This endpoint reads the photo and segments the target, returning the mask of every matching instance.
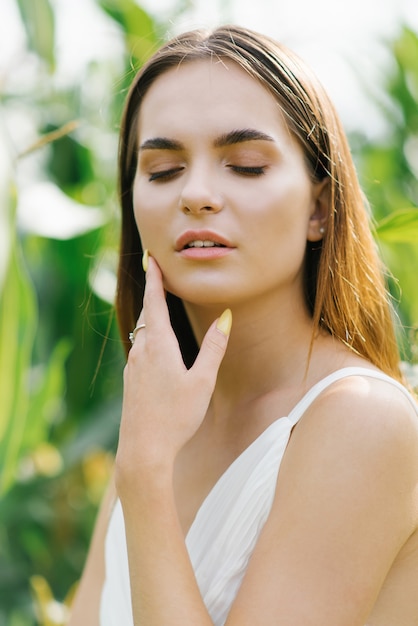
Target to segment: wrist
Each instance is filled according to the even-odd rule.
[[[148,499],[155,496],[160,497],[172,491],[173,487],[174,460],[170,461],[167,457],[163,460],[149,456],[136,459],[135,462],[129,462],[120,455],[118,450],[115,463],[115,483],[118,496],[122,503],[126,500],[133,498],[137,501],[139,497],[142,499]]]
[[[118,496],[120,500],[123,511],[126,532],[131,536],[135,536],[139,531],[144,536],[151,536],[155,531],[155,525],[161,521],[170,519],[171,517],[177,519],[177,515],[172,476],[161,475],[157,476],[153,476],[148,480],[122,485],[118,491]]]

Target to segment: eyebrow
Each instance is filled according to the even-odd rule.
[[[274,140],[271,136],[261,131],[255,129],[248,128],[244,129],[233,130],[230,132],[223,134],[214,141],[214,146],[218,148],[249,141],[266,141],[273,142]]]
[[[162,137],[155,137],[147,140],[140,145],[140,151],[147,150],[176,150],[178,151],[184,149],[184,146],[179,142],[168,138]]]
[[[214,140],[214,147],[219,148],[249,141],[266,141],[273,142],[274,140],[270,135],[255,129],[248,128],[244,129],[237,129],[221,135]],[[154,138],[148,139],[140,145],[140,151],[149,150],[169,150],[180,151],[184,149],[183,144],[175,140],[164,137],[156,137]]]

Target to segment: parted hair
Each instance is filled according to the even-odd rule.
[[[312,182],[319,182],[329,177],[329,212],[326,232],[321,242],[307,243],[304,271],[306,303],[313,319],[313,338],[320,327],[391,376],[403,381],[399,366],[400,359],[394,328],[394,314],[385,284],[384,270],[371,231],[368,205],[360,186],[346,136],[336,111],[327,94],[310,68],[289,49],[268,37],[238,26],[224,26],[211,31],[194,30],[178,36],[161,47],[138,72],[132,83],[126,102],[121,125],[119,156],[119,189],[122,214],[116,307],[119,326],[125,349],[129,350],[128,333],[134,326],[142,306],[145,278],[141,263],[142,245],[134,218],[132,192],[137,165],[138,143],[138,116],[143,98],[154,81],[167,71],[182,64],[204,59],[227,59],[237,64],[271,93],[281,110],[290,131],[302,147]],[[167,294],[167,300],[173,327],[178,339],[185,363],[190,366],[196,355],[198,348],[181,300],[172,294]]]

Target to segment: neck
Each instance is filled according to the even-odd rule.
[[[287,304],[292,300],[286,300],[282,303],[273,303],[269,306],[263,306],[260,302],[238,305],[232,308],[233,324],[228,347],[219,372],[214,398],[222,398],[222,402],[236,405],[267,394],[271,391],[303,383],[307,369],[313,331],[311,319],[303,306],[296,307],[292,304]],[[222,311],[218,309],[185,305],[197,340],[200,344],[209,325]]]

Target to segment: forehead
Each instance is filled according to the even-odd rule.
[[[254,127],[274,135],[288,136],[289,132],[278,103],[268,89],[232,60],[214,59],[188,61],[161,74],[150,87],[144,98],[140,109],[138,130],[141,141],[152,136],[164,134],[169,136],[178,131],[201,134],[205,131],[222,132],[232,127]]]

